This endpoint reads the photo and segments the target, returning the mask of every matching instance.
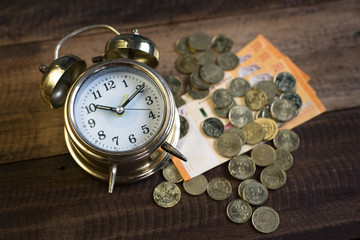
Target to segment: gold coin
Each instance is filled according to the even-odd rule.
[[[205,192],[207,189],[208,182],[205,176],[203,175],[199,175],[187,181],[184,181],[183,184],[184,190],[191,195],[199,195]]]
[[[266,105],[267,101],[267,97],[265,92],[259,89],[252,88],[247,92],[246,93],[244,97],[245,99],[245,104],[252,110],[257,111],[261,109]]]
[[[227,70],[232,70],[236,68],[239,64],[239,58],[234,54],[230,52],[226,52],[219,54],[217,57],[217,63],[222,69]]]
[[[238,194],[242,199],[243,197],[243,191],[245,186],[249,183],[253,181],[257,182],[256,180],[252,179],[247,179],[243,181],[239,184],[238,189]]]
[[[174,162],[169,161],[163,169],[162,172],[164,178],[168,181],[172,183],[177,183],[182,181],[183,179],[181,175],[176,167],[173,163]]]
[[[229,112],[229,119],[232,125],[239,128],[243,127],[246,124],[253,121],[253,114],[251,110],[246,106],[239,105],[235,105],[237,106],[232,107]]]
[[[193,87],[191,83],[188,83],[187,87],[186,88],[187,92],[192,98],[196,99],[200,99],[204,98],[209,95],[209,90],[201,90],[197,89],[194,87]]]
[[[212,84],[220,82],[224,77],[224,72],[219,66],[212,64],[205,64],[200,70],[200,77],[207,83]]]
[[[242,142],[240,138],[236,133],[230,132],[224,132],[217,138],[216,143],[216,148],[217,150],[222,156],[227,157],[232,157],[237,155],[240,151],[242,146]]]
[[[250,122],[243,126],[242,129],[246,137],[247,144],[254,145],[260,142],[264,139],[265,134],[265,130],[263,129],[261,125],[255,122]]]
[[[258,118],[253,121],[261,125],[265,131],[265,133],[264,140],[266,141],[271,140],[277,135],[278,131],[278,127],[275,121],[271,119],[267,118]]]
[[[207,50],[194,53],[196,58],[197,58],[199,65],[202,66],[208,64],[213,64],[215,62],[216,58],[217,57],[215,52],[213,50],[209,49],[207,49]]]
[[[221,34],[214,37],[213,37],[212,41],[212,45],[211,47],[216,51],[220,53],[226,52],[230,51],[233,46],[233,40],[227,36],[222,34]]]
[[[248,183],[247,183],[244,188],[242,193],[243,195],[243,199],[252,205],[260,205],[266,202],[268,198],[268,191],[266,187],[262,184],[256,181],[252,181]]]
[[[181,196],[181,193],[179,188],[173,183],[166,181],[165,181],[160,183],[160,184],[156,186],[153,192],[153,198],[156,203],[160,206],[166,208],[175,206],[180,200]]]
[[[279,149],[283,149],[288,151],[290,152],[294,151],[299,147],[300,141],[299,137],[298,136],[294,131],[285,129],[281,129],[283,130],[279,130],[278,134],[276,136],[273,140],[275,147]]]
[[[179,56],[177,59],[175,63],[178,70],[183,73],[188,74],[189,74],[195,71],[198,67],[199,66],[198,61],[195,56],[190,54],[185,54],[187,55]]]
[[[188,37],[184,37],[177,39],[177,41],[175,43],[175,47],[178,52],[179,53],[184,55],[185,54],[190,54],[191,52],[189,48],[188,41]]]
[[[251,157],[253,161],[254,161],[256,165],[264,167],[264,166],[268,166],[274,163],[276,158],[276,153],[274,149],[274,148],[269,145],[265,144],[259,144],[252,149],[251,153]]]
[[[262,233],[270,233],[276,230],[278,227],[280,223],[280,219],[278,213],[272,208],[265,206],[261,206],[254,211],[252,217],[252,223],[256,230],[257,230]]]
[[[188,43],[191,49],[195,51],[200,51],[209,49],[211,46],[211,38],[208,34],[200,32],[195,32],[197,33],[193,33],[188,39]]]
[[[263,169],[260,175],[260,179],[263,184],[269,189],[277,189],[281,187],[286,183],[287,177],[285,171],[281,169],[276,166],[272,165],[273,166],[269,166]]]
[[[237,134],[239,136],[242,141],[242,145],[244,145],[246,141],[246,137],[244,133],[241,129],[236,127],[233,127],[228,129],[225,131],[233,132]]]
[[[273,100],[276,94],[276,88],[275,84],[271,81],[260,81],[259,83],[258,81],[254,87],[254,88],[259,89],[264,91],[267,97],[267,103],[271,103]]]
[[[207,192],[210,197],[215,200],[219,201],[227,199],[231,194],[232,190],[232,188],[230,182],[224,178],[220,177],[217,177],[210,180],[207,187]]]
[[[281,149],[276,149],[276,158],[274,164],[276,166],[285,171],[289,170],[292,167],[293,163],[293,158],[292,154],[288,151]]]
[[[242,223],[246,222],[251,218],[252,214],[252,209],[250,205],[248,203],[241,199],[235,199],[228,204],[226,210],[227,215],[230,220],[236,223]]]
[[[245,155],[240,155],[231,158],[228,164],[228,169],[231,175],[235,178],[241,180],[247,179],[253,176],[256,170],[256,168],[255,163],[251,160],[249,156]]]

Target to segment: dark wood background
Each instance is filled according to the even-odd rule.
[[[54,1],[2,0],[0,4],[0,200],[0,239],[252,239],[351,239],[360,238],[360,129],[360,1],[353,0],[335,1],[308,0],[240,1],[164,1],[152,0],[116,1],[76,1],[70,0]],[[153,201],[152,193],[155,186],[164,180],[160,172],[139,183],[116,187],[112,195],[107,193],[107,184],[91,177],[73,161],[66,148],[63,135],[63,109],[52,110],[40,99],[39,84],[42,76],[38,69],[39,64],[50,64],[53,59],[53,50],[56,44],[63,36],[80,27],[101,23],[111,25],[123,32],[129,32],[131,28],[138,27],[141,34],[153,40],[160,49],[161,59],[157,71],[163,75],[178,74],[186,84],[187,78],[176,71],[174,63],[177,56],[173,44],[179,37],[187,36],[196,31],[202,31],[210,35],[227,34],[234,40],[233,52],[237,52],[260,33],[270,40],[283,54],[287,55],[312,78],[310,83],[327,109],[325,113],[294,129],[301,138],[300,148],[293,153],[294,165],[288,172],[288,182],[283,188],[269,192],[269,199],[265,204],[277,210],[281,219],[279,230],[267,235],[256,232],[250,222],[240,225],[233,223],[226,217],[225,208],[230,201],[237,198],[236,190],[239,182],[229,177],[226,163],[204,174],[209,179],[219,175],[228,178],[233,186],[233,193],[229,199],[219,202],[210,199],[206,194],[196,197],[185,194],[181,183],[182,199],[175,207],[168,209],[159,208]],[[60,54],[76,54],[90,63],[91,57],[101,55],[105,44],[112,34],[102,30],[89,32],[71,40],[61,48]]]

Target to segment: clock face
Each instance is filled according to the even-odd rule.
[[[76,132],[85,142],[96,149],[106,152],[118,152],[129,151],[143,147],[153,140],[163,126],[165,111],[165,104],[164,97],[160,89],[151,77],[140,70],[124,65],[119,65],[98,70],[85,80],[78,83],[79,87],[74,91],[75,95],[72,106],[70,106],[71,120]],[[126,106],[122,107],[125,102]]]

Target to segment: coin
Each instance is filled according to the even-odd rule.
[[[270,109],[270,113],[271,117],[277,120],[284,122],[290,120],[296,116],[297,116],[298,112],[298,111],[295,106],[294,103],[286,99],[278,99],[272,103]]]
[[[232,70],[236,68],[239,64],[239,58],[233,53],[229,52],[225,52],[218,55],[216,60],[218,65],[223,69],[226,70]]]
[[[184,189],[188,194],[193,195],[199,195],[205,192],[207,188],[208,182],[205,176],[203,175],[199,175],[187,181],[184,181],[183,184]]]
[[[224,130],[224,126],[222,122],[218,119],[213,117],[209,118],[208,118],[203,121],[201,127],[203,131],[206,135],[210,137],[217,138],[222,134]]]
[[[225,131],[232,132],[233,132],[237,134],[240,138],[242,142],[242,145],[244,145],[246,141],[246,137],[244,133],[240,128],[236,127],[233,127],[228,129]]]
[[[245,100],[245,104],[252,110],[257,111],[261,109],[266,105],[267,101],[267,97],[264,91],[261,91],[263,90],[253,88],[246,92],[245,97],[244,95]]]
[[[282,92],[291,92],[295,91],[296,87],[296,80],[293,75],[287,72],[281,72],[274,76],[274,83],[278,90]]]
[[[252,149],[251,153],[251,157],[253,161],[254,161],[256,165],[264,167],[264,166],[268,166],[274,163],[276,158],[276,153],[274,149],[274,148],[269,145],[265,144],[259,144]]]
[[[245,186],[249,183],[253,181],[257,182],[256,180],[252,179],[248,179],[244,180],[239,184],[238,189],[238,194],[242,199],[243,197],[243,191]]]
[[[240,138],[236,133],[230,132],[225,132],[219,136],[216,142],[216,148],[221,155],[225,157],[232,157],[237,155],[240,151],[242,146],[242,142]]]
[[[211,46],[211,38],[208,34],[201,32],[195,32],[197,33],[193,33],[188,39],[188,43],[190,47],[191,48],[196,51],[199,51],[209,49]]]
[[[275,147],[279,149],[283,149],[288,151],[290,152],[294,151],[299,147],[300,141],[299,137],[298,136],[294,131],[285,129],[281,129],[283,130],[279,130],[278,134],[276,136],[273,140]]]
[[[247,183],[244,188],[242,193],[243,195],[243,199],[252,205],[260,205],[267,201],[268,197],[268,191],[266,187],[262,184],[256,181],[252,181],[248,183]]]
[[[266,141],[271,140],[277,135],[278,131],[278,127],[275,121],[269,118],[258,118],[253,121],[261,125],[265,131],[264,141],[265,140]]]
[[[165,77],[164,78],[168,85],[172,93],[175,94],[179,91],[181,87],[181,83],[180,79],[177,76],[169,75]]]
[[[185,54],[190,54],[191,52],[188,45],[188,37],[182,37],[178,39],[177,40],[175,43],[175,47],[176,49],[179,53],[184,55]]]
[[[231,221],[235,222],[236,223],[242,223],[246,222],[251,218],[252,214],[252,209],[250,205],[248,203],[241,199],[235,199],[228,204],[226,210],[227,215]]]
[[[226,52],[231,50],[231,49],[233,45],[233,40],[225,35],[221,34],[214,37],[213,37],[212,41],[212,45],[211,47],[216,51],[220,53]]]
[[[184,99],[178,96],[174,96],[175,103],[176,107],[179,107],[186,104],[187,103],[183,100]]]
[[[181,175],[176,167],[173,163],[174,162],[169,161],[163,169],[162,172],[164,178],[168,181],[172,183],[177,183],[182,181],[183,179]]]
[[[252,223],[255,229],[262,233],[270,233],[276,230],[278,227],[280,223],[280,219],[278,214],[274,209],[267,206],[261,206],[254,211],[252,217]]]
[[[253,122],[251,122],[244,125],[242,129],[246,137],[247,143],[248,144],[254,145],[262,141],[265,135],[265,131],[261,126],[260,124]]]
[[[247,179],[253,176],[256,170],[256,168],[255,163],[251,160],[249,156],[245,155],[240,155],[231,158],[228,165],[228,169],[231,175],[235,178],[241,180]]]
[[[274,164],[276,166],[285,171],[289,170],[292,167],[293,163],[293,158],[292,154],[288,151],[281,149],[276,149],[276,158]]]
[[[200,90],[208,90],[211,85],[207,83],[201,79],[199,71],[200,71],[198,67],[194,72],[191,73],[190,78],[190,82],[192,86]]]
[[[231,93],[226,89],[221,88],[216,90],[215,90],[212,95],[212,100],[216,108],[225,108],[229,106],[233,101],[233,97]]]
[[[218,201],[227,199],[231,194],[232,190],[232,188],[230,182],[224,178],[220,177],[215,177],[209,181],[207,188],[207,192],[210,197],[215,200],[219,200]]]
[[[261,81],[255,84],[254,88],[259,89],[264,91],[267,97],[267,103],[271,103],[273,100],[276,94],[276,88],[275,84],[271,81]]]
[[[252,112],[248,107],[239,105],[235,105],[237,106],[232,107],[229,112],[229,119],[231,123],[233,126],[241,128],[242,127],[246,124],[253,121],[253,116]]]
[[[302,104],[302,100],[300,96],[295,92],[291,92],[287,93],[282,93],[279,97],[279,99],[285,99],[289,100],[294,103],[295,106],[297,110],[301,108]]]
[[[248,90],[250,89],[250,85],[248,81],[246,79],[242,78],[235,78],[233,79],[232,79],[229,85],[229,90],[233,96],[236,96],[243,97]]]
[[[187,55],[179,56],[177,59],[175,63],[178,70],[183,73],[188,74],[189,74],[196,70],[198,67],[199,66],[198,61],[195,56],[190,54],[185,54]]]
[[[180,138],[184,137],[188,132],[189,128],[189,124],[186,118],[180,115]]]
[[[206,82],[210,84],[213,84],[221,81],[224,77],[224,72],[219,66],[212,64],[205,64],[200,70],[200,77]]]
[[[286,183],[287,177],[285,171],[281,169],[276,166],[272,165],[273,166],[269,166],[263,169],[260,175],[260,179],[263,184],[269,189],[277,189],[281,187]]]
[[[156,186],[153,192],[153,198],[156,203],[160,206],[166,208],[175,206],[180,200],[181,196],[181,193],[179,188],[173,183],[166,181],[162,182]]]
[[[186,87],[187,92],[192,98],[196,99],[200,99],[204,98],[209,95],[209,90],[201,90],[197,89],[190,84],[192,83],[188,83],[187,88]]]
[[[219,117],[224,118],[228,118],[230,109],[236,105],[236,102],[233,100],[231,104],[228,107],[224,108],[216,108],[215,106],[214,110],[215,114]]]
[[[197,58],[199,65],[204,66],[202,65],[209,64],[213,64],[215,61],[217,56],[215,52],[213,50],[209,49],[207,49],[207,50],[194,53],[196,58]]]

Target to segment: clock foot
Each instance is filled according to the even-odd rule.
[[[109,188],[108,192],[111,193],[113,192],[114,187],[116,179],[117,170],[117,166],[115,165],[109,167],[110,174],[109,175]]]

